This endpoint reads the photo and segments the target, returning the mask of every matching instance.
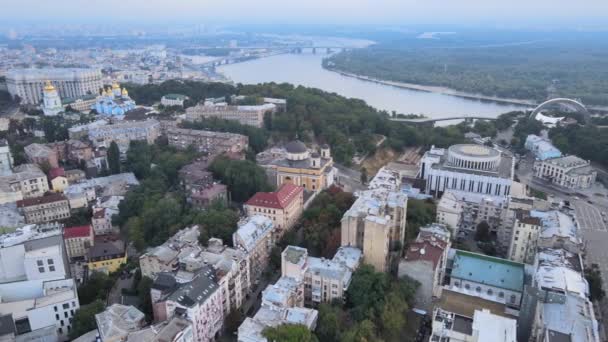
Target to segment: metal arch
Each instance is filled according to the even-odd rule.
[[[537,106],[531,113],[530,116],[531,119],[534,119],[539,112],[546,107],[552,104],[559,103],[567,103],[572,104],[578,108],[584,115],[586,121],[588,122],[590,118],[590,115],[586,107],[580,102],[572,99],[566,98],[555,98],[546,101]]]

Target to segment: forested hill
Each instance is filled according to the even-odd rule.
[[[459,33],[451,34],[440,34],[428,39],[420,39],[413,35],[400,40],[386,41],[368,48],[340,53],[325,61],[325,67],[386,80],[452,88],[460,91],[507,98],[529,99],[541,101],[549,97],[561,96],[581,99],[585,104],[608,105],[608,52],[608,35],[604,33],[536,34],[531,36],[519,35],[492,40],[490,37],[462,37]]]
[[[190,106],[207,97],[228,96],[234,94],[255,97],[274,97],[287,99],[287,111],[278,113],[267,119],[263,129],[243,127],[237,123],[210,121],[196,128],[206,128],[245,134],[257,142],[263,137],[269,137],[272,142],[286,141],[297,137],[306,142],[327,143],[331,146],[334,158],[339,162],[348,165],[355,153],[365,154],[375,149],[374,143],[376,134],[387,136],[387,144],[398,150],[407,146],[428,145],[446,146],[463,141],[463,130],[461,126],[443,128],[419,127],[390,123],[388,113],[378,110],[357,99],[349,99],[342,96],[317,89],[285,84],[270,83],[258,85],[239,85],[235,87],[230,85],[214,83],[168,81],[158,85],[127,85],[130,94],[138,104],[151,104],[158,101],[166,93],[179,93],[191,97]],[[264,144],[257,143],[256,149],[264,148]]]

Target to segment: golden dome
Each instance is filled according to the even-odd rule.
[[[112,85],[112,89],[120,89],[120,85],[116,82],[115,81]]]
[[[124,96],[128,96],[128,92],[126,88],[123,87],[122,90],[122,95]]]
[[[55,88],[50,81],[47,80],[45,83],[44,91],[53,91],[57,90]]]

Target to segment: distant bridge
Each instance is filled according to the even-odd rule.
[[[578,112],[582,113],[584,117],[586,122],[590,122],[590,114],[586,107],[579,101],[567,98],[555,98],[546,101],[537,106],[531,113],[529,117],[532,119],[534,119],[538,113],[539,113],[544,109],[554,104],[562,104],[571,105],[576,108]]]
[[[479,116],[453,116],[455,117],[437,118],[421,118],[417,119],[395,118],[389,118],[390,121],[410,123],[418,124],[433,123],[440,121],[461,120],[496,120],[496,118],[483,117]]]

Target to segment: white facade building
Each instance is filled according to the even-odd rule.
[[[566,156],[562,157],[536,161],[534,165],[534,176],[548,181],[559,186],[570,189],[586,189],[591,187],[596,181],[597,173],[590,164],[590,162],[575,156]]]
[[[14,162],[10,149],[10,147],[6,139],[0,139],[0,176],[4,176],[12,174],[12,170]]]
[[[47,81],[43,90],[43,101],[42,108],[45,116],[54,116],[60,113],[63,109],[62,103],[58,93],[54,86],[48,81]]]
[[[442,196],[440,200],[437,205],[436,212],[436,222],[445,225],[451,229],[455,235],[457,234],[462,222],[463,212],[463,203],[457,199],[457,197],[451,192],[445,192]]]
[[[249,255],[250,263],[250,276],[252,281],[259,280],[269,261],[271,248],[274,246],[273,236],[274,230],[274,224],[269,218],[258,215],[254,215],[239,223],[239,227],[233,235],[233,246],[238,249],[242,250]]]

